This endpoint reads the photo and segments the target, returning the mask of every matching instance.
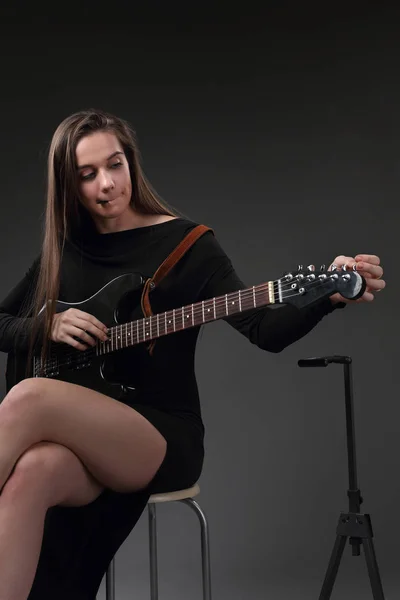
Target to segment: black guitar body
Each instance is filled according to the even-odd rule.
[[[113,397],[119,397],[123,388],[128,386],[121,381],[118,371],[125,372],[126,360],[132,365],[129,388],[134,389],[132,382],[134,370],[133,359],[135,354],[139,355],[144,350],[143,346],[135,348],[125,348],[103,356],[98,356],[92,351],[79,351],[66,344],[52,344],[51,353],[57,356],[57,361],[54,361],[54,370],[47,370],[46,376],[90,388]],[[87,300],[77,303],[72,303],[57,301],[56,306],[56,313],[64,312],[70,308],[75,308],[93,315],[109,328],[126,322],[133,318],[142,318],[143,314],[140,306],[140,300],[144,282],[143,277],[137,273],[128,273],[120,276],[112,280]],[[34,376],[41,376],[39,359],[35,357],[34,362]]]

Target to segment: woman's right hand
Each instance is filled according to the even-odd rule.
[[[105,325],[93,316],[78,309],[70,308],[63,312],[55,314],[52,322],[51,337],[51,341],[66,343],[79,350],[87,350],[89,346],[95,346],[98,340],[105,341],[109,338],[107,334],[108,329]]]

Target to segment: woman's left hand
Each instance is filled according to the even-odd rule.
[[[380,259],[377,255],[361,254],[357,254],[355,258],[342,255],[336,257],[328,270],[332,270],[333,265],[339,268],[345,266],[349,271],[356,263],[356,269],[359,274],[364,277],[366,284],[366,289],[362,297],[354,301],[345,298],[338,293],[334,294],[330,298],[333,304],[338,302],[351,303],[370,302],[374,300],[374,294],[385,288],[386,282],[382,279],[383,273],[383,269],[380,265]]]

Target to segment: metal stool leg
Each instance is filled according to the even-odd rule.
[[[108,568],[106,572],[106,600],[115,600],[115,556],[110,563]]]
[[[201,544],[202,566],[203,588],[203,600],[211,600],[211,578],[210,555],[209,530],[207,519],[204,513],[197,502],[190,498],[181,500],[179,501],[191,507],[197,515],[199,519],[201,531]]]
[[[157,546],[156,509],[155,504],[149,502],[148,506],[149,526],[149,540],[150,562],[150,592],[151,600],[158,600],[158,578],[157,555]]]

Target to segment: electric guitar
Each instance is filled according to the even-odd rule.
[[[110,394],[110,386],[122,386],[121,382],[113,380],[113,368],[108,368],[111,356],[128,348],[149,343],[157,338],[211,322],[229,316],[252,309],[279,303],[290,303],[302,308],[313,304],[337,292],[349,299],[357,299],[365,292],[365,281],[355,270],[337,269],[327,272],[323,266],[318,273],[312,265],[306,268],[300,267],[293,273],[288,273],[279,279],[146,317],[140,312],[141,318],[132,321],[125,321],[124,315],[131,314],[133,294],[140,295],[145,281],[139,273],[124,274],[112,280],[91,297],[81,302],[73,303],[56,301],[56,313],[72,308],[77,308],[93,315],[107,326],[109,338],[107,341],[97,341],[96,345],[85,350],[77,350],[66,344],[52,344],[50,353],[44,362],[38,354],[33,357],[33,376],[53,378],[82,385],[112,396],[116,392]]]

